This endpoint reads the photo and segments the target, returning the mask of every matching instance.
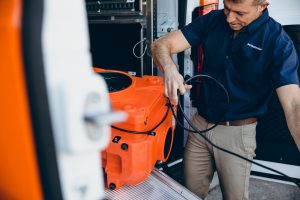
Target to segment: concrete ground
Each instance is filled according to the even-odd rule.
[[[289,182],[285,182],[272,179],[263,178],[261,177],[251,176],[250,180],[249,195],[249,200],[300,200],[300,189],[294,184]],[[210,186],[210,190],[207,200],[222,200],[222,196],[221,191],[219,185],[217,174],[215,173],[214,177]],[[170,174],[172,178],[182,184],[183,184],[182,163],[180,163],[170,168]]]
[[[275,180],[266,179],[262,179],[257,177],[251,177],[250,181],[249,194],[249,199],[252,200],[300,200],[300,188],[299,188],[293,184],[284,182],[279,182]],[[221,192],[216,175],[213,180],[209,194],[207,198],[207,200],[221,200],[222,198]]]

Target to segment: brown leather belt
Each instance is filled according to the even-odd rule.
[[[246,118],[248,119],[244,119],[231,121],[220,122],[219,125],[232,126],[240,126],[254,123],[258,120],[255,118]]]

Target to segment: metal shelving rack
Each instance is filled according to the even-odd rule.
[[[147,49],[150,49],[150,45],[156,36],[156,23],[157,19],[156,12],[157,0],[103,0],[98,1],[88,0],[86,4],[88,19],[89,24],[116,24],[140,24],[142,28],[141,27],[140,34],[140,41],[146,40],[146,42],[142,42],[139,49],[141,55],[145,49],[145,45],[148,45]],[[140,62],[141,70],[140,75],[154,75],[157,73],[153,68],[153,62],[151,57],[146,53],[140,58]]]

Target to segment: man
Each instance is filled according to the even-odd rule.
[[[226,87],[230,96],[230,104],[223,103],[224,93],[218,91],[203,82],[201,87],[198,108],[198,112],[193,119],[193,123],[200,129],[205,129],[220,118],[212,108],[217,105],[219,110],[226,110],[222,124],[205,134],[213,143],[250,159],[255,156],[256,141],[255,137],[256,119],[266,111],[268,102],[271,92],[275,89],[283,108],[289,129],[300,151],[300,102],[299,79],[297,74],[298,60],[295,49],[290,39],[279,24],[268,15],[267,7],[269,3],[264,0],[224,0],[224,9],[211,12],[204,16],[196,18],[192,23],[186,26],[181,30],[175,31],[155,41],[151,48],[154,62],[164,72],[165,90],[165,95],[176,103],[178,102],[177,91],[183,94],[192,86],[182,84],[184,81],[171,58],[171,54],[180,52],[193,46],[202,45],[204,53],[204,60],[203,73],[214,77]],[[184,169],[186,186],[203,199],[207,196],[209,187],[214,171],[217,170],[222,191],[223,199],[248,199],[248,189],[251,164],[246,161],[211,147],[202,137],[195,133],[189,133],[184,156]]]

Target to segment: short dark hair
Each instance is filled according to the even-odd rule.
[[[266,0],[253,0],[253,5],[256,6],[261,4],[262,3],[266,2]],[[246,0],[229,0],[235,3],[241,3],[245,1]]]
[[[266,0],[253,0],[253,4],[256,6],[266,2]]]

